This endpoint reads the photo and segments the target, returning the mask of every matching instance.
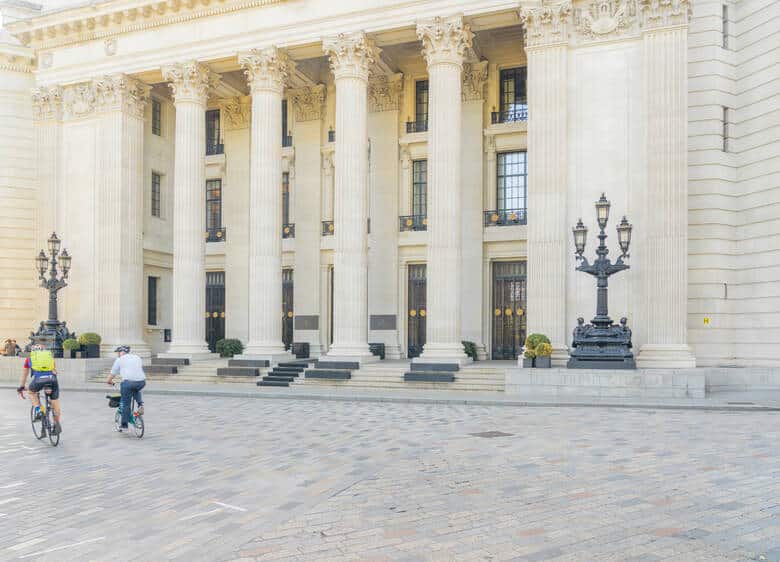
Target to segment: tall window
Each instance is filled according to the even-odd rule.
[[[221,229],[222,225],[222,198],[221,179],[215,179],[206,181],[206,219],[207,229],[210,231]]]
[[[147,314],[147,324],[151,326],[157,325],[157,300],[158,278],[150,276],[148,279],[148,288],[147,297],[148,301]]]
[[[729,128],[729,121],[730,113],[728,107],[722,106],[722,152],[728,152]]]
[[[500,71],[500,122],[509,122],[527,120],[527,71],[526,67],[519,67],[517,68],[505,69]]]
[[[429,94],[429,84],[428,80],[420,80],[415,82],[415,119],[418,131],[427,131]]]
[[[283,214],[282,219],[282,223],[285,225],[290,223],[290,207],[290,193],[289,172],[283,172],[282,177],[282,212]]]
[[[414,160],[413,166],[412,201],[412,215],[419,216],[427,216],[427,160]]]
[[[282,146],[284,147],[292,145],[288,140],[288,105],[287,100],[282,100],[282,132],[281,130],[282,138]]]
[[[497,155],[497,207],[499,211],[525,211],[526,207],[527,179],[527,152],[513,152],[501,153]]]
[[[220,111],[218,110],[210,110],[205,112],[206,120],[206,154],[208,155],[223,154],[223,147],[220,136]]]
[[[161,136],[161,127],[162,116],[161,101],[154,99],[152,99],[152,132],[154,135]]]
[[[722,8],[722,48],[728,49],[729,22],[728,17],[728,5],[723,3]]]
[[[161,217],[161,174],[152,171],[151,196],[151,215],[154,217]]]

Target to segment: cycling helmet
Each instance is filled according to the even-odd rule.
[[[113,351],[117,352],[128,353],[130,352],[130,347],[126,345],[120,345]]]
[[[45,347],[41,344],[33,344],[30,349],[32,350],[30,351],[44,351],[45,349]]]

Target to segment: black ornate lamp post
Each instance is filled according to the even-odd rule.
[[[58,320],[57,292],[67,285],[66,281],[71,265],[71,257],[65,249],[60,254],[61,241],[53,232],[47,242],[49,252],[49,256],[41,249],[36,259],[41,286],[49,291],[49,309],[48,320],[41,322],[37,333],[31,333],[30,344],[39,343],[51,351],[55,357],[63,357],[62,341],[75,335],[68,331],[65,323]],[[58,264],[59,264],[63,275],[58,276]]]
[[[607,258],[608,249],[605,243],[607,236],[605,232],[609,217],[610,203],[603,194],[595,204],[600,232],[599,236],[600,244],[596,250],[597,258],[592,264],[583,256],[587,237],[587,229],[580,219],[573,229],[576,257],[580,264],[576,269],[596,277],[597,281],[597,306],[596,315],[587,326],[582,318],[578,318],[578,324],[573,333],[572,349],[568,363],[568,368],[635,369],[634,355],[631,351],[631,331],[628,327],[626,318],[622,318],[619,325],[614,324],[608,313],[608,277],[630,267],[624,261],[628,256],[632,228],[625,216],[617,227],[617,231],[621,254],[614,263]]]

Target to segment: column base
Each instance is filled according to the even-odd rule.
[[[696,367],[696,359],[688,345],[682,344],[646,344],[641,346],[639,354],[636,360],[637,367],[643,369],[691,369]]]
[[[204,343],[182,344],[172,343],[166,352],[159,354],[158,357],[175,359],[184,358],[194,361],[203,360],[217,357],[217,354],[211,353],[207,345]]]
[[[348,345],[340,344],[333,344],[327,354],[321,356],[320,360],[327,362],[356,362],[361,364],[366,364],[378,362],[379,358],[371,353],[367,344]]]
[[[551,357],[551,362],[552,366],[559,367],[565,367],[570,359],[568,346],[564,344],[560,343],[552,343],[553,351]]]
[[[467,356],[464,351],[462,343],[446,344],[440,344],[426,343],[423,348],[423,352],[419,357],[412,359],[411,363],[431,363],[454,364],[461,366],[474,362],[472,358]]]
[[[234,356],[234,359],[243,360],[264,360],[268,361],[270,366],[273,366],[281,362],[293,361],[296,359],[293,354],[285,351],[274,353],[250,353],[249,350],[245,350],[245,352],[239,355]]]
[[[385,355],[386,359],[391,360],[398,360],[402,358],[401,349],[400,345],[396,344],[388,345],[386,343],[385,351]]]

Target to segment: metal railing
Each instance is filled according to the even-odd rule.
[[[220,242],[225,241],[226,237],[226,227],[221,227],[219,228],[211,228],[207,229],[206,234],[206,242]]]
[[[401,232],[410,231],[426,231],[428,221],[426,215],[410,215],[406,216],[399,216],[399,228]]]
[[[497,226],[520,225],[526,224],[527,213],[526,209],[520,209],[516,210],[489,210],[484,212],[484,226]]]
[[[527,105],[509,110],[491,112],[491,123],[494,124],[515,122],[528,121],[528,112]]]
[[[224,153],[224,144],[218,141],[207,140],[206,145],[206,155],[216,155]]]
[[[295,223],[285,223],[282,227],[282,237],[286,239],[287,238],[295,238]]]
[[[291,147],[293,142],[293,139],[292,135],[284,135],[282,138],[282,147]]]
[[[427,118],[426,120],[414,121],[406,121],[406,133],[415,133],[424,132],[428,131],[428,123]]]
[[[334,233],[334,223],[333,219],[328,221],[322,221],[322,236],[332,236]]]

